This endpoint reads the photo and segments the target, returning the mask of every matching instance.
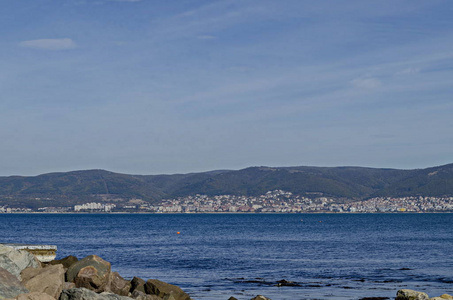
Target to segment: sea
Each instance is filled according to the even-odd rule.
[[[113,271],[117,271],[125,278],[141,277],[146,280],[154,278],[177,285],[190,294],[193,299],[228,299],[231,295],[240,300],[248,300],[257,295],[263,295],[273,300],[320,299],[360,299],[368,297],[386,297],[393,299],[398,289],[407,288],[426,292],[432,297],[446,293],[453,294],[453,214],[430,214],[0,214],[0,243],[52,244],[58,246],[57,259],[73,254],[79,258],[95,254],[110,262]],[[279,286],[278,281],[285,283]]]

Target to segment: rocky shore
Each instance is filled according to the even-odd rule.
[[[53,260],[45,263],[38,260],[36,256],[25,250],[18,250],[10,246],[0,245],[0,300],[119,300],[193,300],[190,296],[177,286],[155,279],[146,280],[136,277],[131,280],[126,280],[116,272],[112,272],[110,263],[95,255],[88,256],[80,260],[73,256],[69,256],[59,260]],[[453,299],[453,296],[445,294],[438,297],[431,298],[425,293],[405,289],[397,291],[396,300],[438,300]],[[250,300],[271,300],[261,295],[258,295]],[[364,298],[361,300],[375,300],[388,298]],[[239,300],[231,296],[228,300]]]

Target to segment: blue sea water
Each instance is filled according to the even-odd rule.
[[[21,243],[54,244],[58,246],[58,259],[71,254],[81,258],[94,253],[112,263],[112,268],[126,278],[137,276],[147,279],[156,278],[180,286],[195,299],[228,299],[231,295],[241,300],[250,299],[259,293],[274,300],[299,299],[359,299],[363,297],[394,297],[399,288],[409,288],[427,292],[432,297],[446,293],[453,294],[453,214],[0,214],[0,243]],[[276,282],[283,279],[296,282],[300,285],[276,287]]]

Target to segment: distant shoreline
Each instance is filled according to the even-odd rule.
[[[403,215],[414,214],[452,214],[453,211],[425,212],[331,212],[325,211],[327,212],[180,212],[182,213],[174,212],[18,212],[0,213],[0,215],[23,214],[55,214],[92,215],[96,214],[107,215],[111,214],[116,215],[127,214],[134,215],[132,214],[143,215],[204,215],[211,214],[216,215],[220,214],[231,215],[260,215],[258,214],[267,215],[313,215],[326,214],[330,215],[337,214],[345,215],[349,214],[354,215],[386,214],[399,214]]]

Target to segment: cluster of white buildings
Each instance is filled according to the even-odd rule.
[[[0,213],[23,213],[32,212],[32,209],[28,208],[13,208],[5,206],[1,206],[0,209]]]
[[[110,212],[114,211],[135,212],[178,213],[241,212],[276,213],[299,213],[322,212],[359,213],[400,212],[453,212],[453,197],[378,197],[362,201],[350,201],[325,197],[308,198],[280,190],[274,190],[259,196],[246,196],[224,195],[215,196],[199,195],[182,197],[175,199],[162,200],[159,205],[153,205],[140,199],[124,200],[118,204],[92,202],[70,207],[49,207],[37,208],[38,212],[58,213],[65,212]],[[0,206],[0,213],[17,213],[34,212],[28,208],[16,208],[5,206]]]
[[[213,196],[201,195],[182,197],[175,199],[171,199],[163,200],[161,204],[157,206],[150,206],[147,210],[162,213],[181,213],[204,212],[268,212],[291,213],[316,212],[355,212],[359,213],[394,212],[453,212],[453,197],[402,197],[398,198],[384,197],[373,198],[365,201],[354,201],[354,202],[324,197],[310,198],[291,194],[292,193],[279,190],[270,191],[263,195],[255,197],[251,196],[239,196],[229,195]]]
[[[398,198],[382,197],[373,198],[365,201],[359,201],[341,205],[338,205],[337,208],[342,211],[357,212],[430,212],[453,211],[453,197],[423,197],[402,197]]]
[[[183,197],[172,199],[163,200],[160,206],[151,206],[150,210],[157,212],[168,213],[174,213],[209,212],[273,212],[294,213],[307,211],[309,208],[312,211],[320,211],[325,210],[326,206],[334,200],[323,197],[312,199],[301,196],[294,195],[290,192],[286,192],[281,190],[273,190],[259,196],[246,196],[224,195],[215,196],[199,195]]]
[[[91,202],[93,203],[88,203],[80,205],[76,205],[74,206],[74,210],[75,212],[84,211],[95,211],[110,212],[117,206],[114,204],[107,204],[99,203]]]
[[[11,213],[12,211],[12,209],[7,207],[2,206],[1,208],[0,206],[0,213]]]

